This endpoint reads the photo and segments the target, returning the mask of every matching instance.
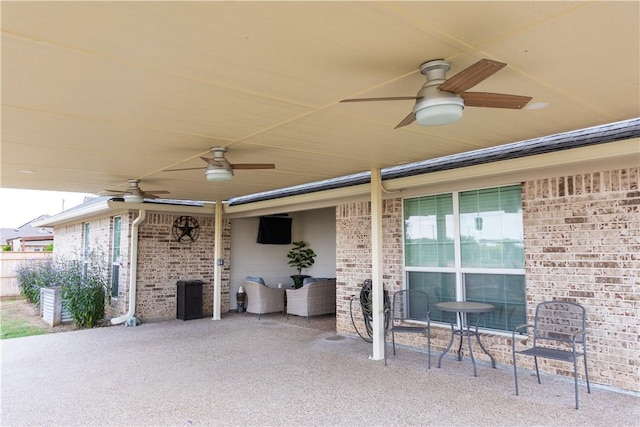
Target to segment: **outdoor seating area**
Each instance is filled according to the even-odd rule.
[[[281,286],[275,287],[269,287],[261,277],[248,277],[243,281],[243,289],[246,293],[247,305],[246,312],[258,315],[259,320],[264,314],[280,312],[287,315],[287,319],[291,315],[305,317],[308,323],[310,317],[336,313],[336,278],[306,278],[302,287],[297,289],[287,289]]]
[[[479,377],[473,377],[467,363],[448,363],[445,369],[425,369],[425,352],[406,349],[386,367],[382,360],[370,360],[371,345],[356,337],[291,325],[278,313],[266,314],[260,322],[241,313],[225,313],[217,323],[209,318],[146,323],[134,328],[116,326],[2,341],[1,402],[2,425],[273,425],[343,426],[366,425],[547,425],[632,426],[640,419],[640,398],[592,385],[592,393],[582,395],[580,411],[573,409],[573,395],[566,392],[572,381],[558,376],[545,376],[543,387],[535,381],[521,381],[519,397],[513,393],[513,372],[510,366],[499,365],[497,369],[485,369]],[[47,375],[42,375],[42,360],[46,360]]]

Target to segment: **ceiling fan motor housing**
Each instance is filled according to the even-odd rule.
[[[439,90],[438,87],[446,81],[446,73],[450,68],[450,62],[442,60],[433,60],[422,64],[419,71],[425,76],[427,80],[418,93],[416,97],[417,99],[413,109],[414,114],[418,123],[422,125],[440,125],[450,123],[460,119],[464,108],[464,102],[460,95],[449,92]]]
[[[210,161],[205,171],[206,180],[219,182],[230,181],[233,177],[234,173],[231,165],[225,157],[227,149],[223,147],[212,147],[210,150],[213,156],[213,162]],[[217,165],[213,163],[217,163]]]
[[[124,201],[127,203],[140,203],[144,201],[144,194],[139,187],[139,180],[135,179],[128,179],[129,185],[126,191],[123,195]]]

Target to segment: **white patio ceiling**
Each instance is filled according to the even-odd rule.
[[[613,2],[2,2],[2,84],[1,187],[98,193],[107,188],[125,189],[129,178],[141,178],[143,190],[164,189],[175,199],[217,200],[487,147],[637,117],[640,112],[640,2]],[[549,102],[548,108],[517,110],[466,108],[460,122],[437,127],[408,126],[394,131],[393,127],[411,111],[412,101],[342,104],[338,101],[349,97],[414,96],[425,80],[418,70],[420,63],[440,57],[453,63],[449,78],[484,57],[504,62],[509,65],[471,90],[533,96],[532,103]],[[208,156],[210,146],[227,146],[231,163],[275,162],[276,170],[237,171],[231,183],[206,182],[203,171],[162,172],[168,168],[205,166],[198,156]]]

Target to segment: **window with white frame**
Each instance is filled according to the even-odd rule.
[[[111,296],[117,299],[119,288],[119,274],[121,258],[121,216],[113,217],[112,238],[111,272],[111,277],[110,281],[111,289]]]
[[[83,277],[87,277],[90,258],[90,223],[83,223],[83,249],[82,253],[83,257]]]
[[[432,306],[438,302],[451,301],[472,301],[489,303],[497,307],[493,312],[485,314],[481,319],[480,326],[489,329],[511,331],[516,324],[525,323],[525,281],[523,229],[520,185],[437,194],[405,199],[403,203],[404,227],[404,249],[406,284],[408,289],[419,289],[427,292],[430,296]],[[449,321],[448,315],[433,309],[433,321]]]

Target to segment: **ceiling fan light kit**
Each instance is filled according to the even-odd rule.
[[[462,116],[463,105],[453,103],[449,104],[441,104],[424,107],[414,112],[417,122],[421,125],[427,126],[442,125],[451,123],[459,120]]]
[[[140,203],[144,202],[144,198],[142,195],[138,194],[124,194],[123,196],[125,204],[126,203]]]
[[[222,182],[231,181],[233,177],[233,171],[224,168],[212,166],[211,165],[206,169],[205,174],[207,181]]]

